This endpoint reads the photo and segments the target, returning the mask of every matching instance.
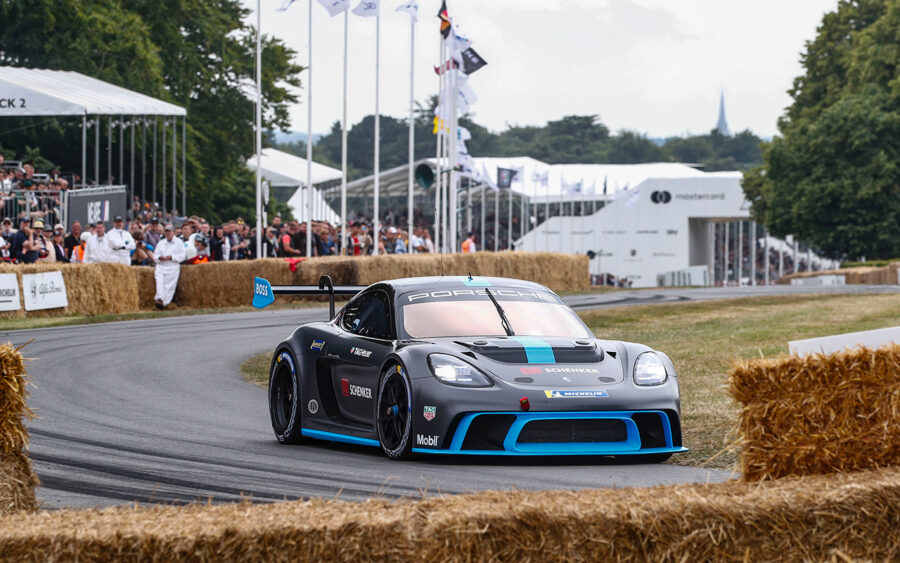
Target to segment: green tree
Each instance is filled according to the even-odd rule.
[[[900,254],[900,74],[900,50],[896,35],[900,25],[900,3],[895,0],[842,0],[835,12],[826,15],[815,39],[808,43],[803,59],[804,74],[797,78],[791,91],[794,101],[779,122],[780,135],[764,148],[764,166],[745,173],[744,190],[753,205],[751,212],[777,236],[792,234],[809,241],[817,250],[833,257],[888,258]]]

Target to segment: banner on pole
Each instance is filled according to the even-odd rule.
[[[331,17],[333,17],[349,9],[350,4],[350,0],[317,0],[320,5],[328,12]]]

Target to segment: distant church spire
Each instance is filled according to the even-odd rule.
[[[720,134],[724,136],[730,136],[730,131],[727,122],[725,113],[724,96],[724,90],[722,90],[720,96],[720,102],[718,119],[716,127],[716,131]]]

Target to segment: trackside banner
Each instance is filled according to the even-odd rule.
[[[0,311],[14,311],[20,308],[20,302],[18,282],[16,274],[0,274]]]
[[[66,229],[70,228],[74,221],[79,221],[83,226],[101,221],[107,224],[117,215],[125,217],[127,210],[127,188],[123,186],[116,187],[90,188],[71,190],[67,192],[66,209]]]
[[[67,307],[68,303],[65,285],[61,270],[36,274],[22,274],[25,306],[26,311],[50,309]]]

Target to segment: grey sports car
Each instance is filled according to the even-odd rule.
[[[470,277],[409,278],[380,282],[367,287],[335,286],[324,276],[318,288],[272,285],[257,277],[253,304],[262,308],[272,302],[276,294],[331,294],[331,320],[301,325],[274,350],[269,379],[269,407],[273,430],[279,442],[293,444],[316,439],[380,447],[389,458],[404,459],[416,454],[535,456],[640,456],[641,461],[658,462],[687,449],[682,446],[679,389],[675,368],[667,355],[641,344],[598,339],[557,295],[542,285],[517,279]],[[341,310],[334,314],[334,295],[354,295]]]

